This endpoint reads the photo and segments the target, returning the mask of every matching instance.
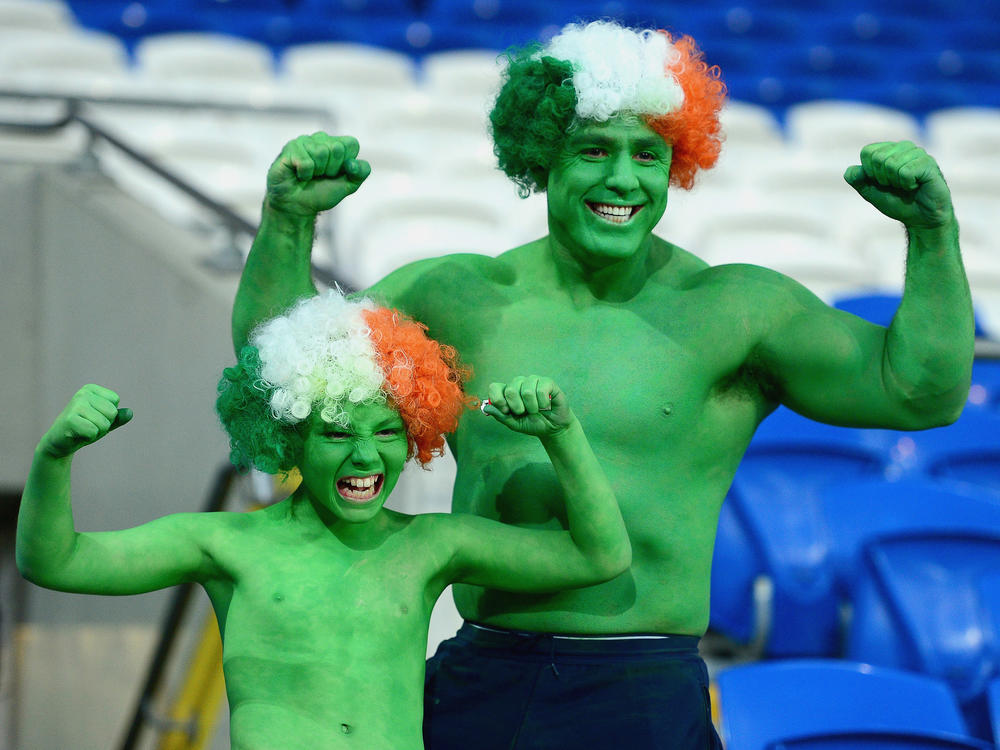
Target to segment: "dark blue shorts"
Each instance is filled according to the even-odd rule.
[[[455,637],[442,643],[426,667],[424,735],[426,750],[573,750],[586,747],[604,747],[622,750],[721,750],[722,745],[711,721],[707,669],[698,652],[697,636],[672,636],[609,638],[566,638],[548,634],[498,630],[465,623]]]

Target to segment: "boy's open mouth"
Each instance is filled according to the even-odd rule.
[[[617,224],[623,224],[628,222],[643,207],[640,205],[614,205],[610,204],[585,201],[588,208],[595,214],[602,219],[610,223]]]
[[[370,501],[378,495],[384,482],[384,474],[381,473],[363,477],[344,477],[338,480],[336,484],[337,490],[341,497],[351,503],[364,503]]]

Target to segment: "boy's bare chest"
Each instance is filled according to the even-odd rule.
[[[405,564],[394,554],[380,554],[378,550],[362,553],[335,551],[279,543],[268,545],[270,549],[246,549],[247,554],[234,554],[229,562],[233,581],[227,611],[228,623],[237,624],[240,634],[256,633],[256,637],[285,647],[308,643],[317,648],[363,634],[365,642],[374,642],[376,633],[382,639],[411,633],[425,626],[438,591],[431,591],[434,570],[417,560]]]

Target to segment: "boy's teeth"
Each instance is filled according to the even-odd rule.
[[[381,475],[377,474],[365,477],[344,477],[338,481],[338,491],[345,499],[362,501],[372,499],[376,495],[380,484],[379,482]]]

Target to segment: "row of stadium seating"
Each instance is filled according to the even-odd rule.
[[[72,0],[72,12],[83,26],[117,34],[130,48],[147,35],[183,31],[216,32],[256,40],[279,52],[287,46],[320,41],[344,41],[369,44],[418,56],[448,49],[484,48],[498,50],[550,35],[568,20],[613,16],[632,23],[668,28],[697,38],[711,63],[720,65],[734,97],[780,109],[796,101],[835,97],[870,101],[918,112],[973,103],[999,107],[1000,54],[994,41],[1000,36],[1000,16],[971,2],[968,10],[929,3],[923,10],[890,2],[807,5],[762,3],[664,4],[648,2],[613,2],[539,3],[522,0],[437,0],[419,3],[402,0],[342,0],[338,2],[263,0],[187,0],[181,3],[127,0]]]

